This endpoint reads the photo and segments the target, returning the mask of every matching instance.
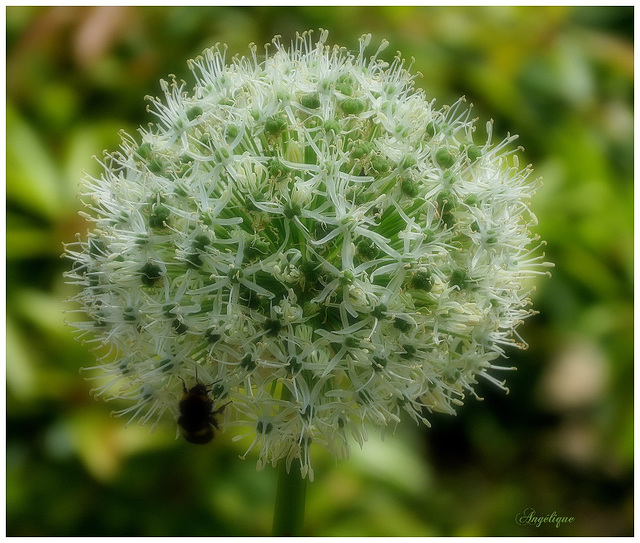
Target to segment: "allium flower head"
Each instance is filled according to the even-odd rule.
[[[192,93],[179,81],[161,82],[165,98],[149,100],[158,123],[141,129],[138,137],[124,136],[119,151],[106,155],[102,176],[89,179],[84,193],[92,226],[86,238],[66,248],[74,267],[67,277],[82,288],[76,299],[89,320],[75,324],[83,337],[96,344],[102,363],[96,368],[112,377],[96,392],[130,400],[130,407],[120,412],[143,423],[177,411],[184,384],[205,383],[215,406],[230,402],[220,418],[221,429],[236,424],[247,428],[261,465],[300,458],[304,475],[312,475],[309,448],[315,442],[338,457],[348,457],[350,435],[361,445],[366,439],[365,422],[391,431],[404,415],[428,425],[425,415],[434,411],[451,413],[481,377],[503,386],[493,375],[494,362],[508,345],[523,346],[515,329],[530,312],[524,281],[544,266],[529,229],[536,221],[527,204],[536,186],[508,148],[513,136],[493,146],[491,122],[485,142],[474,142],[474,122],[461,102],[438,110],[413,83],[414,79],[399,56],[390,65],[377,58],[385,43],[369,58],[365,53],[371,36],[362,37],[358,54],[326,45],[326,31],[315,41],[305,32],[288,49],[276,38],[261,56],[253,45],[249,56],[226,61],[224,47],[216,46],[188,64],[196,80]]]

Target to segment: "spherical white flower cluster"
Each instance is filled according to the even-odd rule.
[[[132,400],[124,413],[145,423],[167,412],[177,415],[184,384],[205,383],[214,407],[230,402],[219,424],[248,426],[261,465],[300,458],[303,475],[312,475],[308,448],[313,441],[340,458],[349,455],[349,435],[362,445],[366,438],[365,423],[393,428],[403,414],[427,425],[426,412],[451,412],[481,377],[501,385],[489,372],[506,345],[523,346],[514,330],[530,312],[524,280],[541,271],[542,262],[529,229],[536,221],[527,204],[535,188],[508,147],[512,137],[492,146],[490,122],[486,143],[473,143],[474,122],[461,102],[438,111],[413,84],[413,77],[399,57],[389,65],[378,58],[386,41],[370,59],[364,55],[371,36],[362,37],[358,54],[327,45],[325,31],[315,44],[306,32],[287,50],[276,37],[261,59],[253,45],[249,56],[225,61],[225,47],[216,46],[189,63],[197,83],[190,94],[182,82],[162,82],[165,99],[150,99],[158,123],[140,131],[140,138],[125,136],[118,152],[107,155],[101,177],[88,180],[85,195],[93,226],[86,239],[66,248],[74,264],[68,278],[82,288],[76,299],[89,320],[75,324],[99,349],[100,369],[112,377],[97,393]]]

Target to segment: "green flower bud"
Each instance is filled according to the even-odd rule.
[[[320,107],[320,99],[318,93],[314,93],[310,94],[303,95],[300,99],[300,104],[304,107],[310,109],[316,109]]]
[[[439,165],[443,168],[449,168],[454,165],[455,161],[455,156],[446,149],[439,149],[436,153],[436,160]]]
[[[145,263],[140,270],[141,276],[141,280],[144,285],[150,287],[154,285],[158,279],[162,276],[162,272],[161,268],[157,265],[150,262]]]
[[[344,100],[339,104],[344,113],[348,115],[358,115],[364,112],[365,108],[365,104],[361,100],[353,98],[349,98]]]
[[[186,115],[188,120],[191,121],[195,120],[195,119],[203,114],[203,112],[202,108],[198,106],[191,107],[193,108],[188,109]]]

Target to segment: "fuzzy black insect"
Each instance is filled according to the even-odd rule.
[[[179,409],[180,415],[177,422],[182,435],[187,442],[194,444],[206,444],[212,441],[214,434],[214,428],[219,430],[218,422],[216,416],[224,411],[229,402],[226,403],[217,409],[213,410],[213,401],[209,395],[209,391],[205,385],[199,382],[188,390],[183,380],[183,388],[184,394],[179,403]]]

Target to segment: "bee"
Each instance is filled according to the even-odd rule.
[[[181,378],[184,394],[179,403],[179,409],[180,415],[177,422],[182,435],[187,442],[194,444],[206,444],[212,441],[214,434],[214,428],[220,430],[216,416],[223,412],[226,407],[231,401],[224,404],[216,410],[213,409],[214,402],[209,395],[209,391],[205,385],[199,382],[188,390],[185,383]]]

